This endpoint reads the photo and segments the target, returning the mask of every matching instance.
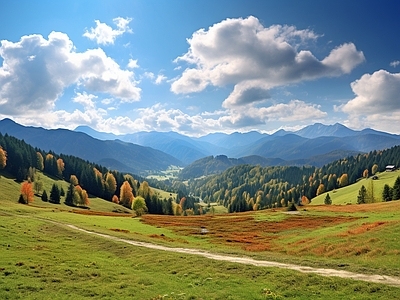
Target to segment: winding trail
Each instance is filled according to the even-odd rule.
[[[263,267],[274,267],[298,271],[304,273],[311,273],[329,277],[331,276],[350,279],[383,284],[398,287],[400,287],[400,278],[398,277],[382,275],[372,275],[356,273],[342,270],[310,267],[276,262],[271,261],[257,260],[245,257],[239,257],[212,253],[205,251],[195,249],[183,248],[176,248],[163,246],[150,243],[136,241],[117,237],[105,234],[89,231],[67,223],[66,226],[72,229],[111,240],[126,243],[135,246],[164,251],[202,256],[209,259],[238,263],[247,265],[251,265]]]

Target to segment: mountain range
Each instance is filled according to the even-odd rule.
[[[139,132],[123,135],[116,135],[109,133],[98,132],[87,126],[79,126],[75,130],[57,129],[46,129],[38,127],[22,126],[9,119],[2,119],[0,123],[0,131],[24,140],[33,146],[48,151],[72,155],[100,164],[108,168],[140,175],[145,175],[150,172],[164,170],[170,165],[183,167],[205,158],[213,156],[219,156],[217,170],[221,169],[221,164],[232,165],[243,163],[266,165],[310,165],[321,166],[334,160],[358,153],[389,148],[400,144],[400,136],[370,129],[366,129],[359,131],[352,130],[341,124],[327,125],[317,123],[293,132],[280,130],[271,135],[254,131],[243,133],[236,132],[231,134],[215,133],[197,138],[187,136],[174,132]],[[210,165],[209,158],[206,165]],[[209,169],[210,173],[215,172]]]

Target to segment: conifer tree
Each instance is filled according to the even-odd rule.
[[[331,197],[330,196],[328,192],[324,200],[324,203],[327,205],[331,205],[332,203]]]

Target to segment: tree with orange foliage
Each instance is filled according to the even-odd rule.
[[[317,196],[323,194],[325,192],[325,188],[324,184],[321,183],[318,188],[316,194]]]
[[[119,204],[119,201],[118,196],[114,195],[113,194],[112,201],[114,203]]]
[[[58,176],[61,177],[62,177],[62,172],[64,171],[65,167],[65,165],[62,159],[60,158],[58,159],[57,160],[57,168]]]
[[[1,169],[5,168],[7,159],[7,155],[5,150],[0,146],[0,169]]]
[[[70,182],[72,185],[77,186],[79,184],[78,177],[77,179],[76,175],[71,175],[70,178]]]
[[[369,173],[368,169],[365,169],[363,172],[363,178],[368,178]]]
[[[134,197],[132,192],[132,188],[128,181],[124,181],[120,189],[120,204],[128,208],[131,208]]]
[[[309,199],[305,196],[304,195],[301,197],[301,201],[302,205],[306,205],[310,203]]]
[[[21,188],[21,193],[20,200],[18,201],[22,202],[21,200],[23,199],[23,203],[26,204],[28,204],[34,201],[34,194],[32,186],[32,183],[26,181],[22,183]]]

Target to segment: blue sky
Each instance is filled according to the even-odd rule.
[[[122,134],[140,131],[173,131],[192,136],[198,136],[214,132],[244,132],[252,130],[271,133],[279,129],[295,130],[317,122],[326,124],[341,123],[353,129],[371,128],[400,134],[400,20],[398,16],[400,5],[395,1],[257,1],[184,1],[180,0],[112,1],[73,1],[2,1],[0,5],[0,118],[10,118],[22,124],[50,128],[74,128],[80,125],[87,125],[97,130]]]

